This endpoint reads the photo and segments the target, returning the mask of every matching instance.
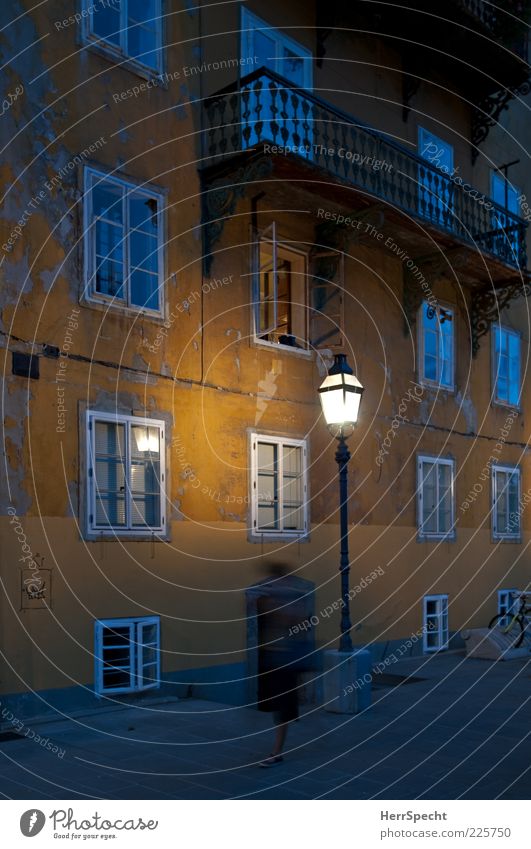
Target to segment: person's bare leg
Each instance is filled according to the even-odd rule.
[[[275,742],[272,754],[275,757],[281,754],[284,746],[287,734],[288,727],[288,723],[287,722],[276,725],[276,731]]]

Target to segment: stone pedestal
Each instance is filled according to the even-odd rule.
[[[350,652],[342,652],[338,650],[330,650],[323,653],[323,681],[324,709],[331,712],[345,714],[355,714],[369,706],[371,702],[371,682],[372,656],[368,650],[354,650]]]

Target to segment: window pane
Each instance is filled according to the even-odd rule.
[[[153,236],[157,236],[158,224],[158,203],[156,199],[147,197],[139,194],[131,194],[129,197],[129,206],[130,226]]]
[[[131,448],[132,457],[145,457],[146,454],[153,456],[158,456],[160,452],[160,432],[158,427],[153,427],[142,425],[132,425],[131,430],[132,435]]]
[[[301,474],[301,469],[302,449],[298,446],[289,446],[283,445],[283,470],[284,476],[296,476]]]
[[[512,334],[509,337],[509,386],[508,399],[510,403],[516,405],[519,403],[520,384],[520,338]]]
[[[160,504],[161,483],[160,456],[160,432],[158,427],[152,427],[141,425],[131,425],[131,481],[132,505],[132,526],[143,526],[159,527],[161,523]]]
[[[130,235],[130,246],[131,266],[134,268],[141,268],[156,274],[158,271],[158,243],[157,239],[144,233],[137,231],[132,231]]]
[[[259,505],[258,510],[258,528],[264,530],[273,530],[278,529],[278,507],[276,504],[272,506],[267,506]]]
[[[422,504],[423,526],[422,530],[426,532],[437,533],[437,527],[436,497],[437,489],[437,485],[436,468],[433,464],[423,463],[422,470],[423,477],[422,486]]]
[[[257,447],[258,455],[258,466],[260,470],[272,472],[276,471],[276,467],[277,445],[259,442]]]
[[[153,26],[157,18],[158,10],[158,4],[157,0],[128,0],[128,12],[130,17],[140,22],[151,22]]]
[[[138,306],[146,309],[159,310],[159,298],[158,294],[159,284],[159,276],[135,269],[131,274],[130,282],[131,298],[131,305]]]
[[[449,531],[451,527],[452,499],[451,486],[451,467],[446,464],[438,464],[439,472],[439,532],[443,533]]]
[[[95,421],[94,426],[94,443],[95,447],[94,466],[96,504],[95,509],[96,514],[95,519],[97,525],[124,526],[126,521],[125,507],[124,429],[124,425],[111,422]]]
[[[436,381],[437,379],[437,361],[435,357],[429,356],[425,356],[424,375],[427,380]]]
[[[91,16],[92,24],[92,32],[99,37],[112,44],[119,45],[120,41],[120,7],[119,0],[109,0],[104,4],[94,4],[94,9]]]
[[[285,501],[283,506],[282,527],[283,530],[303,530],[304,526],[303,508],[294,504],[290,504]]]
[[[253,29],[254,53],[258,58],[257,67],[263,66],[272,70],[276,70],[276,48],[275,43],[272,38],[259,29]]]
[[[123,227],[100,219],[96,221],[96,254],[98,258],[108,258],[123,264],[123,236],[124,234]]]
[[[108,296],[122,300],[124,299],[123,276],[123,264],[107,260],[100,260],[97,265],[95,277],[95,291]]]
[[[122,202],[123,190],[121,186],[101,180],[97,177],[93,177],[93,184],[98,180],[97,185],[93,185],[92,191],[92,201],[93,215],[99,217],[103,217],[111,221],[122,224],[123,222],[123,211]]]
[[[144,526],[149,527],[160,527],[160,499],[157,493],[152,495],[146,495],[141,497],[133,496],[132,505],[132,522],[133,526],[138,527]]]
[[[289,80],[297,85],[303,86],[304,80],[304,70],[303,59],[300,58],[288,48],[284,47],[283,52],[283,56],[279,63],[279,67],[278,72]]]
[[[276,477],[267,473],[259,473],[257,482],[258,488],[258,495],[257,495],[259,502],[274,502],[276,495]]]
[[[127,52],[129,56],[136,59],[143,64],[151,68],[157,68],[158,63],[156,27],[155,22],[143,23],[139,23],[133,18],[129,16],[127,33],[128,43]]]

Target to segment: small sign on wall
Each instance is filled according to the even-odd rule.
[[[45,609],[51,607],[52,596],[51,591],[52,569],[33,568],[35,569],[21,569],[21,609]]]

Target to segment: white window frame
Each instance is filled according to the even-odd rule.
[[[496,500],[496,478],[498,473],[510,474],[516,476],[517,484],[517,495],[518,507],[520,507],[521,499],[521,470],[519,466],[515,465],[509,465],[493,464],[491,467],[491,518],[492,536],[493,540],[521,541],[521,515],[518,515],[518,523],[515,527],[515,532],[505,532],[498,530],[497,523]],[[512,522],[509,510],[509,491],[507,487],[504,494],[506,501],[506,507],[508,520]]]
[[[94,32],[93,25],[94,11],[97,15],[97,3],[92,0],[81,0],[82,6],[82,37],[84,42],[96,48],[103,53],[126,67],[139,72],[143,76],[151,77],[161,73],[163,68],[163,23],[162,6],[163,0],[155,0],[157,7],[155,12],[156,22],[156,46],[157,64],[154,68],[139,59],[130,55],[127,51],[128,28],[127,24],[128,10],[128,0],[120,0],[120,44],[113,44]],[[110,1],[108,5],[113,5]]]
[[[419,541],[440,540],[455,540],[455,462],[453,459],[429,455],[418,455],[416,459],[417,469],[417,531]],[[451,471],[451,516],[450,529],[446,531],[427,532],[423,528],[423,476],[422,471],[424,462],[433,465],[445,465],[450,467]],[[440,501],[439,496],[439,484],[437,475],[437,505]],[[437,510],[437,526],[439,523],[438,508]]]
[[[164,195],[151,187],[142,186],[91,167],[85,167],[84,172],[84,197],[83,201],[84,227],[84,290],[83,299],[91,303],[103,304],[114,309],[124,310],[134,315],[143,314],[160,318],[164,315],[164,266],[165,262],[164,247]],[[124,282],[125,298],[119,298],[98,292],[95,287],[96,251],[96,228],[93,222],[93,207],[92,192],[94,181],[97,184],[110,182],[124,190],[122,197],[122,208],[124,235]],[[158,228],[157,242],[158,280],[158,310],[131,303],[130,288],[130,242],[129,205],[126,201],[126,193],[132,192],[136,195],[142,195],[157,202]]]
[[[121,618],[95,620],[94,625],[95,649],[95,693],[101,696],[111,693],[115,694],[120,693],[137,692],[160,688],[160,617],[155,616],[151,617]],[[129,669],[129,686],[115,687],[104,687],[103,633],[105,628],[119,628],[129,627],[129,662],[128,667],[123,667]],[[156,641],[148,647],[156,648],[156,661],[148,665],[155,667],[152,683],[144,683],[144,672],[146,665],[143,661],[143,650],[146,646],[141,637],[144,627],[156,625]]]
[[[250,536],[253,541],[260,541],[268,539],[300,539],[308,537],[309,531],[309,504],[308,481],[308,448],[306,439],[297,439],[281,436],[275,436],[260,432],[250,432],[251,470],[250,491],[251,511],[251,529]],[[280,482],[283,478],[282,465],[282,446],[300,447],[302,452],[302,507],[304,519],[304,527],[298,530],[284,529],[263,530],[258,527],[258,453],[257,446],[259,442],[278,445],[279,466],[278,475]],[[279,515],[282,516],[282,486],[279,490]]]
[[[271,225],[256,233],[252,239],[252,272],[251,276],[252,286],[252,331],[254,343],[296,354],[311,357],[309,334],[309,299],[308,276],[309,259],[308,252],[294,246],[289,241],[279,238],[275,221]],[[279,252],[293,255],[304,262],[304,277],[302,284],[304,306],[298,308],[304,309],[304,346],[297,347],[265,339],[261,336],[276,331],[278,323],[278,278],[277,267]],[[265,241],[271,243],[274,302],[274,323],[266,330],[262,331],[262,335],[259,330],[261,301],[260,296],[260,244]]]
[[[449,643],[449,613],[448,594],[435,594],[423,596],[423,649],[424,653],[433,653],[438,651],[447,650]],[[436,646],[428,646],[427,615],[427,602],[436,602],[438,608],[435,615],[437,619],[438,628],[436,632],[438,638]],[[446,617],[446,627],[444,622]],[[433,631],[428,633],[434,633]]]
[[[286,79],[286,75],[283,71],[282,64],[278,58],[278,46],[281,45],[286,47],[296,55],[303,59],[303,88],[310,91],[313,87],[313,56],[312,51],[305,47],[298,41],[289,37],[275,27],[269,24],[243,6],[241,10],[241,55],[246,58],[255,57],[254,41],[253,36],[256,29],[265,30],[268,37],[276,42],[275,72]]]
[[[165,433],[166,425],[164,421],[136,416],[99,412],[95,410],[86,410],[86,450],[87,464],[86,473],[87,495],[86,501],[87,505],[86,524],[88,538],[99,538],[107,535],[113,538],[124,537],[150,537],[154,534],[166,534],[166,442]],[[96,511],[97,485],[94,464],[94,452],[93,437],[95,430],[94,425],[95,421],[104,421],[125,425],[125,453],[126,481],[125,486],[126,514],[129,518],[129,526],[96,525]],[[130,520],[131,514],[131,494],[129,480],[131,463],[129,446],[131,425],[140,425],[159,429],[160,447],[160,512],[161,524],[157,526],[133,527]]]
[[[509,624],[509,616],[514,613],[518,606],[518,601],[517,596],[520,595],[520,591],[516,589],[499,589],[497,592],[497,613],[500,615],[504,615],[504,621],[499,623],[503,627]]]
[[[508,327],[495,322],[491,326],[491,340],[492,390],[493,400],[495,404],[510,408],[516,410],[520,410],[520,403],[522,388],[521,372],[522,348],[522,337],[521,333]],[[500,398],[498,394],[498,375],[499,363],[496,351],[496,333],[504,334],[514,337],[518,339],[518,400],[515,404],[508,399]],[[510,388],[510,359],[509,357],[508,376],[508,391]]]
[[[440,321],[438,329],[437,370],[438,379],[432,380],[425,376],[425,362],[424,358],[425,352],[424,308],[431,306],[427,300],[423,300],[417,314],[417,325],[418,347],[419,358],[418,363],[418,381],[423,385],[435,388],[441,391],[451,392],[455,392],[456,352],[456,313],[454,307],[445,303],[437,303],[437,306],[432,308],[438,313],[451,314],[452,337],[451,358],[451,383],[447,384],[440,382],[442,367],[441,344],[442,333],[440,329]]]

